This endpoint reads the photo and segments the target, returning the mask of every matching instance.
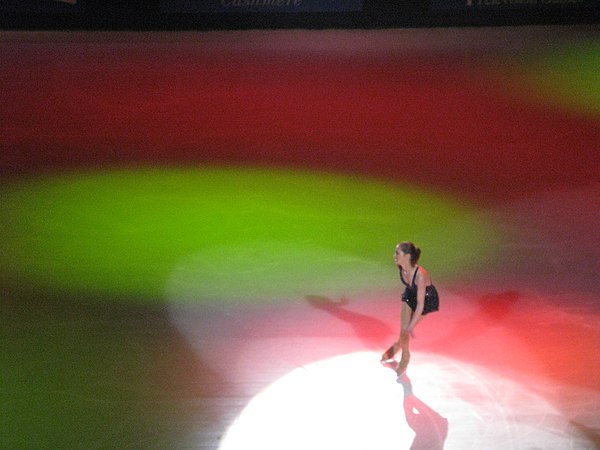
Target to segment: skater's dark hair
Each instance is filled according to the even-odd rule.
[[[417,264],[420,256],[421,250],[417,247],[411,242],[406,241],[406,242],[399,243],[396,247],[396,252],[401,251],[406,254],[410,254],[410,260],[413,265]]]

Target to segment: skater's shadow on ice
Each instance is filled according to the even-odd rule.
[[[397,381],[402,385],[404,392],[404,400],[403,404],[407,423],[411,429],[416,433],[412,444],[409,450],[443,450],[448,432],[448,420],[440,415],[414,395],[410,379],[405,374]]]
[[[349,300],[345,298],[334,300],[326,297],[315,295],[308,295],[305,298],[308,303],[315,308],[326,312],[336,318],[349,324],[352,328],[356,336],[364,343],[379,348],[394,331],[384,322],[366,315],[349,310],[345,308],[349,303]]]

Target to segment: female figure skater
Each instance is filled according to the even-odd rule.
[[[400,273],[400,279],[406,288],[402,296],[401,327],[399,340],[395,342],[382,356],[381,361],[385,366],[395,362],[394,356],[401,349],[401,358],[395,369],[399,379],[405,374],[410,359],[409,340],[414,336],[413,332],[417,324],[423,319],[424,315],[439,309],[439,299],[437,291],[431,280],[429,273],[422,267],[417,264],[421,250],[411,242],[402,242],[396,246],[394,259]]]

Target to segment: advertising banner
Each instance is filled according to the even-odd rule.
[[[60,13],[64,12],[68,13],[80,11],[82,2],[78,2],[78,0],[0,0],[0,11],[17,13],[21,12],[26,13]]]
[[[430,0],[430,8],[434,11],[455,11],[459,10],[463,11],[468,10],[480,11],[489,10],[524,9],[533,10],[545,10],[559,8],[599,7],[600,3],[598,0]]]
[[[168,13],[208,13],[212,12],[219,13],[279,13],[283,12],[287,13],[302,12],[335,12],[358,11],[362,10],[363,4],[363,0],[161,0],[161,12]]]

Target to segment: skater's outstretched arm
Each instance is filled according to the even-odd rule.
[[[429,276],[423,267],[419,267],[419,271],[416,276],[415,283],[416,288],[417,286],[417,303],[416,308],[412,315],[409,323],[406,330],[410,335],[410,336],[414,338],[414,329],[421,319],[425,303],[426,286],[428,283],[428,278]]]

